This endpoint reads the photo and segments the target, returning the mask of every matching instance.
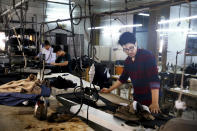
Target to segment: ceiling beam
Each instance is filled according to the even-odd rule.
[[[170,0],[166,1],[157,3],[153,3],[149,4],[147,2],[147,5],[141,5],[136,7],[124,9],[125,10],[117,10],[106,12],[99,13],[96,15],[109,15],[117,13],[123,13],[132,11],[136,12],[140,10],[142,11],[143,10],[148,10],[150,8],[156,7],[163,8],[167,6],[178,5],[178,4],[187,3],[187,1],[185,0],[175,0],[171,1],[173,0]],[[195,1],[197,0],[190,0],[190,2]]]

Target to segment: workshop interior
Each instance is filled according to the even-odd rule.
[[[135,131],[196,131],[197,127],[197,0],[0,0],[0,111],[0,126],[2,131],[21,131],[25,130],[40,131]],[[145,105],[141,100],[151,103]],[[148,92],[146,96],[145,98],[143,92]],[[154,91],[158,91],[156,97]],[[154,73],[154,78],[150,75]]]

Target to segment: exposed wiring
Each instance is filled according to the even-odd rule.
[[[76,47],[75,46],[75,42],[74,35],[75,37],[74,30],[73,18],[71,4],[71,0],[69,0],[69,9],[70,15],[71,29],[73,38],[72,36],[73,44],[74,49],[73,47],[74,53],[74,55],[77,60]]]
[[[81,19],[82,15],[82,9],[80,5],[78,4],[76,5],[72,8],[72,9],[70,14],[73,15],[73,11],[74,11],[76,7],[79,7],[80,11],[80,18],[77,23],[75,23],[73,22],[74,25],[79,25],[81,21],[82,17]]]
[[[84,19],[84,30],[85,36],[87,40],[88,42],[89,40],[89,34],[86,28],[86,19]],[[85,17],[87,17],[86,12],[86,6],[87,0],[85,0],[84,5],[84,11]]]

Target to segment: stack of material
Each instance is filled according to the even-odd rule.
[[[46,78],[47,81],[49,81],[50,86],[60,89],[74,88],[78,85],[75,83],[73,83],[73,81],[66,79],[60,76],[56,77],[50,78]]]
[[[0,86],[0,93],[16,92],[21,93],[31,94],[35,94],[39,95],[41,94],[41,90],[40,85],[41,87],[41,82],[38,80],[37,79],[34,75],[30,75],[27,79],[23,79],[18,81],[12,81],[3,85]]]
[[[46,96],[46,97],[50,96],[51,90],[51,89],[47,87],[47,86],[43,84],[38,80],[37,79],[34,75],[30,75],[27,79],[25,79],[17,81],[12,81],[6,84],[0,86],[0,104],[9,105],[11,106],[20,104],[25,101],[35,102],[40,96]]]
[[[189,90],[193,91],[197,91],[197,79],[191,78],[189,81],[190,85]]]
[[[117,109],[115,114],[113,115],[120,118],[121,118],[125,120],[137,120],[141,119],[150,120],[154,120],[155,118],[151,115],[150,111],[143,107],[146,107],[135,101],[126,106],[121,106],[117,108],[119,109]]]

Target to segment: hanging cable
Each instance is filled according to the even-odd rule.
[[[86,28],[86,18],[84,20],[84,25],[83,23],[84,27],[85,38],[86,38],[88,42],[90,41],[89,38],[89,34]],[[87,0],[85,0],[84,5],[84,12],[85,18],[86,16],[87,18],[86,9]]]
[[[71,5],[72,7],[71,0],[69,0],[69,9],[70,15],[71,29],[73,38],[72,36],[73,44],[74,49],[73,47],[74,50],[74,54],[76,60],[77,58],[76,49],[75,45],[75,41],[74,37],[75,37],[74,31],[74,27],[73,20],[72,10]]]
[[[92,16],[92,12],[91,12],[91,3],[90,0],[88,0],[89,17],[90,16],[90,27],[91,27],[91,30],[90,30],[90,39],[89,39],[89,43],[88,43],[88,58],[90,58],[90,55],[92,56],[92,38],[93,36],[92,36],[93,35],[93,30],[92,30],[92,27],[93,27],[93,16]],[[91,50],[90,49],[91,48]],[[90,52],[91,51],[91,52]],[[91,54],[90,54],[91,53]]]
[[[76,5],[75,5],[71,11],[71,15],[73,16],[73,12],[77,6],[78,8],[79,6],[80,12],[80,17],[77,23],[74,23],[74,20],[73,23],[75,25],[79,25],[81,21],[82,17],[81,19],[82,15],[82,9],[80,5],[78,4]]]

